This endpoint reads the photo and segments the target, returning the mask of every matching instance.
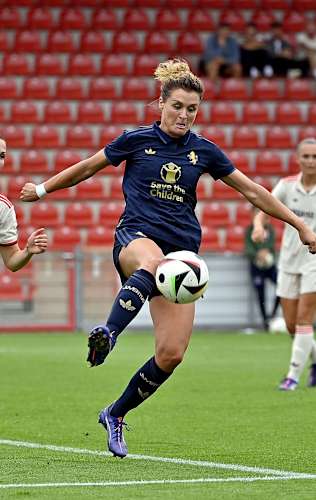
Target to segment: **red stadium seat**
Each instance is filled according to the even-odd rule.
[[[80,228],[93,227],[93,211],[90,205],[86,203],[75,202],[73,203],[69,203],[66,207],[64,213],[64,222],[66,226]]]
[[[93,10],[91,25],[92,30],[118,30],[120,27],[120,23],[118,19],[117,11],[113,9],[103,8]]]
[[[154,103],[155,104],[150,104],[145,106],[144,121],[145,124],[151,124],[156,121],[160,119],[161,115],[161,113],[157,105]]]
[[[215,98],[217,94],[217,88],[215,83],[205,78],[202,78],[202,80],[204,88],[204,93],[203,98],[206,100],[211,100]]]
[[[5,54],[3,57],[3,75],[9,75],[26,76],[32,74],[32,66],[29,60],[25,54]]]
[[[271,122],[269,108],[266,103],[257,102],[253,101],[254,102],[245,103],[243,107],[243,117],[242,119],[243,123],[247,124],[251,123],[258,124],[268,123]]]
[[[66,168],[81,161],[82,160],[82,156],[77,152],[72,150],[64,150],[56,153],[54,161],[54,168],[55,172],[58,172],[65,169]]]
[[[19,52],[28,53],[26,52],[35,53],[42,51],[42,40],[39,33],[35,31],[23,30],[24,31],[17,32],[13,48],[14,52]]]
[[[297,157],[296,153],[292,152],[289,156],[288,158],[287,165],[287,174],[290,175],[295,175],[299,173],[300,172],[300,168],[298,163],[297,161]]]
[[[197,199],[198,201],[205,200],[209,198],[208,193],[207,184],[203,178],[200,178],[199,182],[198,182],[196,191]],[[208,183],[210,182],[208,177]]]
[[[227,148],[228,146],[228,139],[226,135],[225,129],[211,125],[202,129],[201,130],[200,132],[203,137],[213,142],[219,146],[221,148]]]
[[[69,251],[73,250],[81,244],[81,235],[80,230],[74,227],[61,226],[58,228],[56,228],[53,234],[52,241],[50,247],[52,250],[65,251]]]
[[[32,143],[33,147],[38,148],[56,148],[61,146],[60,132],[59,132],[58,128],[52,126],[42,125],[43,126],[33,127],[33,138]]]
[[[30,221],[31,225],[38,228],[43,227],[54,228],[60,226],[61,222],[60,214],[57,208],[56,204],[49,202],[42,201],[38,204],[30,206]]]
[[[0,9],[0,23],[1,29],[5,30],[8,29],[12,29],[17,30],[22,27],[23,23],[22,15],[20,9],[16,7],[2,6]]]
[[[245,81],[241,79],[231,78],[222,81],[221,86],[219,92],[219,96],[221,99],[234,100],[247,100],[249,96],[248,89]]]
[[[188,54],[201,54],[203,51],[203,44],[202,40],[199,35],[200,34],[189,32],[179,33],[176,42],[176,46],[177,52],[183,54],[183,53]]]
[[[128,76],[130,72],[129,70],[129,66],[127,57],[117,54],[104,55],[101,61],[101,74],[105,76]]]
[[[17,98],[18,94],[18,89],[16,81],[14,79],[10,78],[1,77],[0,80],[0,99],[13,99]]]
[[[232,9],[246,9],[253,10],[257,5],[257,0],[228,0],[228,4],[227,6]]]
[[[209,106],[205,103],[202,102],[202,103],[199,107],[197,115],[195,121],[195,125],[207,125],[210,123],[211,123]]]
[[[15,208],[16,218],[17,218],[18,228],[19,228],[25,224],[26,220],[26,214],[24,210],[21,205],[16,204],[14,208]]]
[[[45,105],[44,112],[44,119],[45,123],[68,123],[73,122],[71,107],[69,104],[63,101],[53,101]]]
[[[246,227],[251,224],[254,216],[254,208],[250,203],[240,202],[236,205],[235,210],[235,221],[236,225],[244,227]]]
[[[76,190],[73,186],[72,188],[70,188],[58,190],[49,194],[49,200],[52,201],[56,200],[57,201],[71,201],[74,199]]]
[[[189,12],[187,19],[187,24],[186,29],[192,31],[204,31],[211,32],[215,30],[215,23],[213,18],[211,14],[206,10],[194,9]]]
[[[11,177],[8,179],[7,190],[7,195],[10,200],[17,200],[19,199],[21,190],[25,183],[29,181],[26,177],[20,175],[15,177]]]
[[[228,154],[229,159],[231,160],[234,166],[245,174],[248,175],[254,173],[250,163],[250,159],[249,155],[246,154],[248,153],[241,152],[238,150],[231,150]]]
[[[251,23],[253,23],[256,27],[258,31],[263,32],[267,32],[271,30],[271,25],[275,22],[277,21],[273,11],[265,10],[260,10],[262,9],[253,11],[251,18]]]
[[[4,165],[1,168],[1,173],[7,175],[16,175],[17,170],[17,166],[16,157],[11,154],[7,152]],[[1,193],[1,188],[0,191]]]
[[[310,103],[308,107],[307,116],[307,123],[312,124],[316,124],[316,104],[312,103]]]
[[[306,20],[303,14],[298,12],[290,11],[285,14],[285,15],[283,19],[283,24],[282,22],[284,32],[287,33],[294,33],[304,31],[306,26]]]
[[[268,151],[264,151],[257,154],[256,158],[255,173],[261,175],[280,175],[284,174],[284,171],[282,161],[282,157],[277,153]]]
[[[7,113],[6,108],[2,105],[0,105],[0,121],[1,123],[5,123],[7,120]],[[1,167],[1,171],[2,173],[2,169]]]
[[[75,42],[73,36],[70,32],[57,31],[55,32],[51,32],[48,34],[47,49],[48,52],[63,53],[73,53],[76,49]]]
[[[128,102],[121,101],[116,103],[112,103],[110,115],[110,122],[113,124],[132,124],[139,123],[138,114],[139,116],[138,110],[135,104]]]
[[[232,31],[242,32],[245,29],[246,23],[245,19],[240,12],[232,10],[223,10],[220,15],[220,21],[219,19],[220,24],[228,24],[230,27]]]
[[[103,124],[105,120],[104,110],[102,104],[95,102],[87,101],[78,105],[78,110],[77,121],[80,123],[98,123]]]
[[[88,229],[86,237],[85,244],[92,247],[96,246],[97,247],[112,247],[114,240],[114,233],[112,229],[105,228],[102,226],[96,226]]]
[[[78,185],[76,191],[76,199],[81,200],[100,200],[105,198],[104,190],[104,186],[102,181],[98,178],[89,178]]]
[[[296,11],[304,11],[302,12],[310,11],[314,11],[315,13],[316,7],[316,1],[314,0],[292,0],[292,4],[291,7]]]
[[[171,8],[176,8],[174,9],[181,8],[192,8],[195,3],[195,1],[193,0],[169,0],[168,3],[169,4]]]
[[[120,31],[115,33],[112,40],[112,52],[117,53],[139,53],[142,49],[141,44],[139,39],[135,33],[130,31]]]
[[[173,44],[171,39],[169,35],[158,31],[153,31],[146,34],[144,45],[144,51],[148,54],[165,53],[170,54],[173,50]]]
[[[212,199],[217,200],[239,200],[242,196],[241,194],[220,180],[214,182],[213,186],[212,195]]]
[[[50,99],[51,95],[50,84],[49,80],[44,78],[32,77],[33,78],[28,78],[24,80],[23,95],[24,98],[45,100]],[[0,95],[1,97],[1,92]]]
[[[30,9],[27,14],[27,20],[26,25],[31,29],[50,30],[54,28],[53,10],[48,7],[35,7],[34,9]]]
[[[267,101],[272,100],[277,100],[283,97],[282,92],[281,86],[277,80],[260,79],[253,82],[253,91],[252,95],[253,99],[263,100]]]
[[[303,117],[301,113],[301,110],[299,106],[295,104],[290,102],[282,103],[276,105],[276,111],[275,109],[276,118],[276,122],[280,125],[291,125],[300,124],[304,122]]]
[[[60,11],[59,16],[59,27],[65,30],[83,30],[87,28],[88,24],[86,21],[85,16],[83,9],[79,8],[72,7],[66,6],[68,7]]]
[[[65,73],[64,66],[62,58],[57,55],[51,54],[46,53],[38,56],[36,64],[36,73],[39,75],[60,76]]]
[[[204,205],[201,215],[201,223],[203,226],[216,228],[221,227],[226,227],[230,222],[230,217],[228,208],[227,204],[219,202],[212,202]]]
[[[291,100],[315,100],[315,92],[311,81],[307,80],[297,79],[285,79],[285,98]]]
[[[84,87],[82,81],[78,78],[65,78],[63,79],[58,79],[56,83],[56,93],[55,97],[59,99],[71,99],[71,100],[75,99],[77,100],[85,98],[85,92]]]
[[[31,149],[26,151],[21,155],[20,160],[20,171],[24,176],[26,173],[37,174],[44,174],[48,175],[50,172],[49,164],[47,156],[43,152],[39,152]]]
[[[150,84],[147,79],[134,78],[130,78],[124,80],[122,84],[122,96],[124,99],[141,100],[149,100],[154,98],[153,93]]]
[[[10,272],[6,271],[2,271],[0,274],[0,301],[11,302],[19,302],[23,303],[31,300],[32,296],[29,290],[24,287],[20,276]]]
[[[286,128],[281,127],[277,126],[273,126],[266,130],[265,141],[265,147],[271,148],[275,148],[290,149],[293,147],[293,140],[290,131]]]
[[[257,149],[260,145],[259,135],[256,129],[252,127],[246,126],[242,126],[234,129],[232,135],[232,148],[236,148]]]
[[[199,0],[199,7],[202,8],[210,8],[219,9],[221,10],[225,8],[227,1],[228,0]]]
[[[12,123],[37,123],[40,121],[39,114],[39,110],[35,104],[27,101],[21,101],[15,102],[11,105],[11,114],[10,119]]]
[[[182,21],[181,17],[179,13],[176,9],[162,8],[156,14],[153,29],[157,30],[165,30],[169,31],[180,30],[183,28]]]
[[[151,55],[143,54],[141,55],[136,55],[134,61],[133,75],[136,76],[152,76],[154,72],[160,61],[158,57],[155,55]]]
[[[99,77],[97,78],[91,78],[89,83],[89,87],[88,96],[90,99],[107,100],[117,99],[117,87],[115,81],[106,77]]]
[[[109,198],[112,200],[122,200],[123,198],[122,182],[122,178],[115,178],[111,180],[109,192]]]
[[[93,56],[89,54],[76,54],[69,59],[68,70],[68,75],[88,76],[92,76],[97,74],[97,67],[94,60]]]
[[[24,148],[28,147],[29,142],[26,134],[25,127],[21,127],[12,125],[7,125],[1,132],[1,137],[2,137],[6,140],[8,149],[9,148]]]
[[[288,0],[260,0],[259,2],[261,9],[266,10],[270,9],[275,10],[287,10],[292,6]]]
[[[299,142],[307,138],[316,138],[316,126],[307,126],[309,127],[300,128],[298,132],[298,140]]]
[[[66,144],[67,148],[73,147],[74,148],[78,148],[85,149],[83,148],[93,149],[95,145],[93,134],[91,128],[83,126],[77,125],[67,129],[66,134]]]
[[[232,226],[226,229],[226,235],[225,250],[229,252],[236,253],[243,253],[245,244],[244,243],[244,234],[245,230],[243,227],[237,226]]]
[[[202,237],[200,250],[203,252],[204,251],[221,252],[223,251],[223,246],[220,239],[220,234],[215,228],[203,226],[201,227],[202,231]]]
[[[211,122],[215,124],[216,123],[226,124],[237,123],[238,121],[238,115],[237,108],[234,104],[226,102],[215,102],[211,104]]]
[[[148,7],[146,8],[160,7],[161,5],[161,0],[134,0],[134,5],[138,7]]]
[[[131,8],[125,10],[123,18],[123,25],[125,30],[142,30],[147,31],[151,24],[150,19],[146,11],[141,9],[135,9]]]
[[[120,202],[107,202],[109,203],[104,203],[100,205],[98,219],[98,224],[108,229],[113,230],[116,226],[124,210],[124,204]]]
[[[92,31],[88,31],[86,32],[82,32],[81,34],[80,47],[80,51],[84,53],[87,52],[94,54],[97,53],[105,53],[107,49],[106,39],[102,32]]]
[[[99,143],[99,148],[103,148],[104,147],[111,142],[123,132],[123,127],[116,125],[109,125],[100,130]]]

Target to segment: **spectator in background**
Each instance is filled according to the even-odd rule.
[[[307,58],[299,59],[294,58],[294,51],[292,46],[287,39],[286,35],[283,32],[282,25],[276,21],[271,27],[272,35],[266,40],[266,48],[268,52],[271,67],[275,76],[303,77],[307,77],[309,73],[309,62]]]
[[[297,42],[299,46],[303,51],[303,54],[306,55],[309,61],[311,75],[316,79],[316,24],[314,20],[309,20],[306,25],[305,31],[298,34],[297,37]]]
[[[16,216],[14,208],[11,202],[5,196],[0,193],[0,254],[5,266],[10,270],[14,272],[17,271],[26,265],[30,261],[34,254],[39,254],[45,251],[47,247],[47,236],[43,228],[37,230],[30,235],[24,249],[20,249],[17,241],[18,237]],[[2,139],[0,139],[0,171],[4,164],[6,153],[6,142]]]
[[[217,32],[209,36],[207,40],[205,49],[202,60],[202,63],[204,67],[204,71],[209,78],[214,82],[219,76],[234,77],[241,77],[240,50],[239,45],[235,37],[230,34],[230,27],[225,24],[221,24],[218,29]]]
[[[249,260],[251,281],[256,292],[264,329],[265,330],[269,330],[269,320],[275,316],[280,301],[279,297],[275,297],[272,313],[268,315],[266,304],[266,282],[271,280],[276,286],[277,280],[277,270],[275,262],[276,257],[275,246],[275,232],[273,226],[268,223],[265,226],[266,239],[262,242],[254,242],[251,237],[253,230],[253,224],[250,224],[245,231],[245,254]]]
[[[250,23],[246,28],[243,41],[240,47],[241,64],[243,76],[249,76],[256,78],[263,74],[266,76],[271,76],[271,67],[269,72],[269,68],[267,75],[268,61],[268,54],[263,41],[258,36],[257,30],[254,24]]]

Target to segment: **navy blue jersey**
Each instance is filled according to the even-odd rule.
[[[113,165],[117,166],[126,159],[126,166],[122,186],[126,204],[125,210],[120,220],[118,228],[125,228],[140,231],[149,237],[165,241],[180,246],[184,249],[197,251],[199,247],[201,238],[201,228],[195,214],[197,182],[202,174],[209,173],[215,180],[230,174],[234,171],[234,166],[219,148],[215,144],[189,130],[181,139],[174,139],[160,129],[159,123],[155,123],[151,126],[141,127],[133,131],[126,131],[111,143],[105,147],[105,155]]]

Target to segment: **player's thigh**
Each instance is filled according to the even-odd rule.
[[[145,269],[150,272],[155,273],[157,266],[163,257],[163,253],[159,246],[153,241],[148,238],[138,238],[130,242],[127,246],[122,248],[119,257],[119,261],[122,272],[127,277],[140,268]]]
[[[281,297],[280,300],[284,319],[288,330],[290,334],[294,335],[295,333],[295,329],[297,321],[297,317],[298,305],[299,299],[290,299]]]
[[[189,343],[192,332],[195,309],[194,303],[186,304],[175,304],[168,301],[162,296],[155,296],[150,302],[150,311],[152,318],[155,332],[156,356],[157,360],[170,357],[176,361],[181,361]]]
[[[311,293],[303,293],[300,297],[298,302],[297,319],[297,324],[304,325],[304,324],[308,325],[313,324],[315,318],[316,308],[316,291]]]

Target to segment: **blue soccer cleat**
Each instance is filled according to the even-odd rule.
[[[109,329],[104,325],[98,325],[93,329],[89,335],[88,342],[88,347],[89,349],[88,354],[87,361],[90,362],[91,367],[96,366],[102,364],[107,356],[113,349],[115,345],[116,341],[116,337],[110,333]]]
[[[283,379],[279,386],[279,390],[286,391],[293,391],[297,388],[298,384],[298,382],[293,379],[286,377],[287,378]]]
[[[316,363],[313,363],[310,368],[309,376],[307,386],[310,387],[316,387]]]
[[[98,422],[102,424],[108,434],[108,448],[113,454],[116,457],[124,458],[128,452],[127,446],[124,440],[123,433],[123,426],[128,425],[123,421],[123,417],[115,417],[110,414],[113,404],[100,412]]]

